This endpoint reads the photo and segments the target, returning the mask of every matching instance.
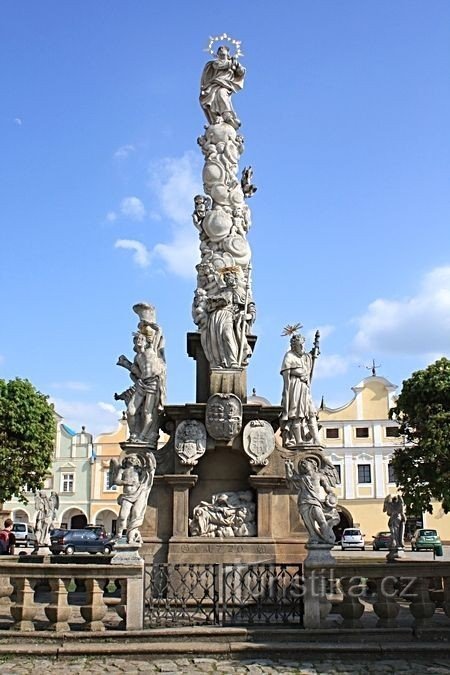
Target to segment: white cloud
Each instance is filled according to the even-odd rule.
[[[116,150],[113,157],[120,160],[125,159],[136,150],[135,146],[131,144],[126,144],[122,146],[121,146]]]
[[[63,381],[61,382],[54,382],[50,384],[50,387],[54,389],[63,389],[75,391],[86,391],[90,390],[91,386],[87,383],[82,382],[78,381]]]
[[[16,124],[18,126],[22,126],[23,122],[21,118],[17,117],[13,119],[15,125]]]
[[[441,356],[450,352],[450,265],[436,268],[424,276],[416,295],[399,300],[378,299],[371,303],[365,313],[357,319],[358,329],[354,342],[356,349],[365,352],[380,352],[402,354],[420,354],[425,355],[433,353]]]
[[[325,379],[341,375],[347,372],[351,362],[351,357],[337,354],[323,354],[318,357],[315,363],[313,379]]]
[[[143,220],[146,214],[146,210],[143,203],[139,198],[134,196],[123,198],[120,204],[120,211],[122,215],[133,220],[139,221]]]
[[[106,404],[100,402],[94,403],[88,403],[80,401],[51,397],[50,399],[54,404],[56,412],[63,417],[63,422],[76,431],[80,431],[82,426],[86,426],[86,431],[93,434],[95,436],[109,431],[113,431],[117,428],[117,424],[121,417],[121,412],[112,405]]]
[[[134,252],[133,257],[134,262],[139,266],[144,268],[149,266],[151,261],[151,253],[143,243],[136,240],[120,239],[115,242],[115,248],[120,248],[128,250],[132,250]]]

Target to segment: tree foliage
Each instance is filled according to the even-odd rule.
[[[445,514],[450,510],[450,360],[442,358],[423,370],[413,373],[411,377],[403,382],[403,386],[395,407],[390,412],[390,417],[400,422],[400,432],[404,435],[405,445],[395,451],[392,462],[398,485],[403,495],[406,506],[411,513],[432,512],[432,500],[440,501]]]
[[[56,424],[53,405],[48,402],[48,397],[40,392],[27,380],[17,378],[9,381],[0,380],[0,502],[7,501],[15,495],[21,501],[26,502],[25,489],[33,491],[42,488],[44,478],[52,461],[56,428]]]

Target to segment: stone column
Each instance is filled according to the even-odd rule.
[[[173,519],[172,538],[184,538],[188,537],[189,501],[189,491],[196,483],[198,479],[197,475],[177,474],[165,475],[165,479],[168,484],[172,486],[173,492]]]

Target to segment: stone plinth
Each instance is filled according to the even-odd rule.
[[[247,388],[246,375],[246,368],[238,369],[214,369],[211,371],[209,363],[206,358],[201,343],[201,337],[199,332],[192,332],[187,334],[187,354],[196,361],[196,403],[206,403],[210,396],[216,393],[233,393],[241,398],[242,402],[245,403],[247,399],[246,386]],[[253,352],[257,337],[253,335],[247,335],[247,340]],[[225,389],[221,389],[222,386],[229,387]]]
[[[111,565],[143,565],[144,561],[139,554],[139,550],[142,544],[122,542],[118,541],[114,547],[114,554],[111,559]]]

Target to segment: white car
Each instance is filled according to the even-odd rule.
[[[341,541],[341,550],[354,549],[360,549],[364,551],[365,547],[364,534],[362,534],[361,530],[357,528],[347,528],[343,530]]]
[[[36,541],[34,529],[31,525],[24,523],[16,522],[18,523],[13,523],[13,528],[12,530],[15,536],[16,542],[16,547],[25,546],[34,546]]]

